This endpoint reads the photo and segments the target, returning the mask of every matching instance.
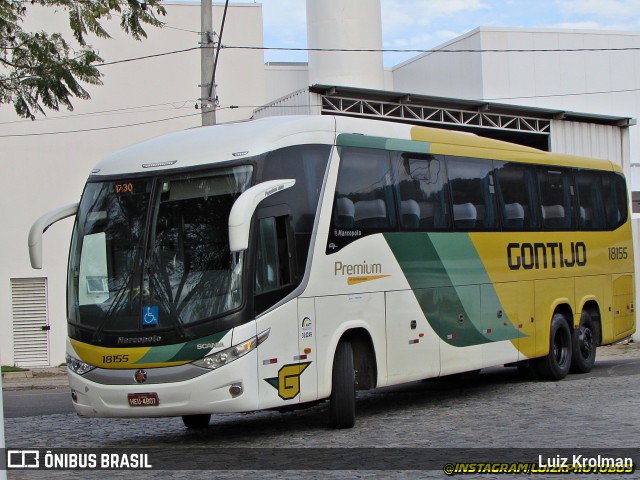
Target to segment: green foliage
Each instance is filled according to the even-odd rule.
[[[159,0],[32,0],[27,2],[19,0],[0,0],[0,104],[12,104],[20,117],[35,119],[35,113],[45,113],[44,108],[59,110],[61,105],[73,111],[72,98],[89,99],[89,94],[80,83],[101,85],[101,75],[95,64],[103,61],[96,51],[87,44],[87,37],[91,34],[101,38],[111,38],[101,24],[102,19],[110,19],[113,13],[121,17],[120,27],[137,41],[147,37],[143,24],[159,27],[163,23],[155,16],[167,14]],[[52,12],[66,11],[73,36],[79,47],[74,49],[59,33],[34,32],[24,31],[21,24],[34,4],[52,8]]]
[[[28,369],[26,369],[15,366],[2,365],[0,369],[2,373],[15,372],[21,372],[28,371]]]

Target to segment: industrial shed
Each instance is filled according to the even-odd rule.
[[[313,85],[280,98],[254,111],[254,118],[281,115],[313,114],[318,115],[339,115],[398,122],[470,132],[479,135],[529,146],[543,150],[606,159],[616,162],[628,172],[630,167],[629,127],[635,124],[635,120],[627,117],[612,116],[565,111],[550,108],[530,107],[479,101],[430,96],[410,93],[327,85]]]

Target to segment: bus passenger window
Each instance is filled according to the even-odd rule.
[[[606,229],[606,217],[603,192],[601,178],[602,172],[581,170],[576,172],[576,183],[578,195],[579,209],[579,226],[581,230],[601,230]]]
[[[347,197],[341,197],[336,199],[336,226],[346,228],[353,228],[355,220],[355,206],[353,202]]]
[[[398,178],[396,191],[400,208],[400,222],[403,229],[429,231],[448,229],[450,225],[445,192],[445,182],[444,161],[442,157],[430,155],[405,154],[399,156],[396,169]]]
[[[498,188],[498,197],[502,226],[504,230],[532,230],[539,227],[537,208],[533,208],[537,203],[535,176],[535,170],[527,165],[512,163],[495,162]]]
[[[538,173],[538,183],[540,195],[541,209],[541,214],[545,229],[550,230],[564,230],[575,229],[572,187],[571,176],[570,171],[562,169],[555,170],[540,170]]]
[[[392,189],[393,180],[389,152],[380,150],[357,148],[344,148],[341,154],[342,158],[336,190],[333,214],[333,225],[340,228],[375,229],[387,229],[395,225],[395,210]]]
[[[603,181],[607,221],[607,225],[609,229],[614,230],[623,224],[627,219],[628,214],[626,182],[623,176],[615,173],[606,173],[603,177]]]
[[[487,160],[447,157],[447,169],[452,197],[454,226],[458,230],[493,230],[497,226],[495,211],[493,178],[491,174],[492,168],[492,162]]]

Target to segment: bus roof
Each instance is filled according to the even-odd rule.
[[[111,154],[98,163],[91,176],[120,175],[171,169],[194,167],[250,157],[290,145],[307,143],[334,144],[341,134],[353,134],[352,140],[359,138],[361,146],[376,146],[385,145],[379,140],[389,140],[389,150],[398,142],[414,144],[413,150],[424,148],[424,153],[475,156],[500,160],[515,160],[524,162],[604,169],[622,171],[619,167],[608,161],[550,153],[524,146],[478,136],[470,133],[439,129],[385,121],[316,115],[312,116],[285,116],[196,128],[160,136],[128,147]]]

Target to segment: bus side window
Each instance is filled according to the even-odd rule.
[[[504,230],[536,230],[539,226],[537,213],[538,209],[532,207],[538,204],[536,192],[535,175],[534,169],[526,165],[512,163],[494,162],[498,188],[497,192],[500,208],[502,226]]]
[[[623,176],[615,173],[606,173],[603,177],[603,187],[605,200],[607,221],[607,225],[610,230],[616,229],[620,226],[627,220],[628,212],[628,208],[627,204],[628,200],[625,180]]]
[[[389,152],[382,150],[344,147],[341,153],[342,158],[337,183],[332,217],[334,226],[342,228],[353,228],[369,230],[378,229],[388,229],[395,226],[395,210],[392,185],[393,181]]]
[[[266,217],[258,220],[258,229],[255,268],[255,306],[256,314],[264,311],[286,295],[295,287],[294,276],[294,252],[292,248],[291,229],[288,225],[290,221],[290,215],[277,217]]]
[[[551,170],[543,169],[538,170],[538,185],[540,194],[541,212],[544,227],[548,230],[566,230],[575,229],[574,211],[573,202],[573,188],[571,180],[571,172],[565,169],[555,169]]]
[[[576,183],[578,195],[579,209],[579,225],[581,230],[602,230],[606,228],[606,217],[603,192],[601,179],[602,175],[600,172],[580,170],[576,172]]]
[[[444,230],[450,227],[446,197],[446,183],[444,161],[442,157],[431,155],[422,155],[405,153],[398,156],[396,166],[398,180],[396,192],[400,209],[400,223],[403,229],[427,231]]]
[[[264,200],[261,204],[261,208],[276,205],[287,204],[293,227],[293,236],[295,245],[297,270],[296,277],[298,281],[303,277],[306,266],[320,193],[331,149],[329,145],[306,144],[286,147],[269,152],[261,165],[260,182],[270,180],[291,178],[297,180],[294,186]]]
[[[457,230],[491,230],[496,228],[496,220],[494,194],[494,187],[492,173],[492,164],[490,160],[447,157],[447,170],[451,192],[454,225]]]

